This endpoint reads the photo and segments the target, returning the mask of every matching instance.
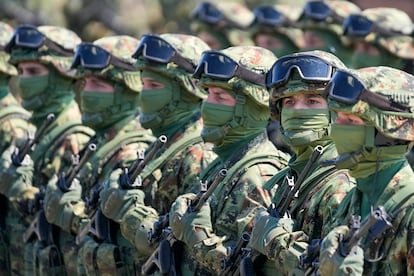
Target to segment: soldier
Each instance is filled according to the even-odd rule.
[[[95,130],[96,134],[83,151],[83,155],[92,143],[96,145],[96,151],[92,153],[73,181],[67,180],[61,175],[54,175],[48,184],[44,201],[44,207],[45,215],[49,223],[59,227],[60,233],[65,233],[70,236],[70,240],[60,248],[64,257],[67,271],[76,271],[81,275],[95,273],[95,269],[99,271],[115,271],[124,275],[134,273],[134,263],[132,251],[132,245],[122,238],[117,228],[109,227],[111,233],[110,238],[116,240],[116,245],[112,244],[102,232],[90,237],[86,236],[76,240],[76,236],[85,229],[88,234],[90,218],[87,216],[96,212],[98,199],[89,196],[99,194],[99,188],[104,179],[115,169],[126,167],[137,158],[137,152],[145,150],[154,139],[150,131],[144,130],[139,123],[139,113],[138,97],[142,87],[139,71],[132,65],[135,60],[130,57],[139,41],[131,36],[111,36],[101,38],[91,43],[82,43],[78,45],[73,59],[72,68],[76,68],[76,74],[80,79],[78,85],[80,92],[80,102],[82,113],[82,122]],[[96,266],[84,266],[83,260],[77,265],[78,255],[91,248],[99,251],[95,256],[95,260],[100,264]],[[100,217],[108,226],[112,223],[104,217]],[[66,171],[66,176],[71,171]]]
[[[345,21],[343,27],[343,33],[354,45],[355,50],[352,56],[350,68],[359,68],[371,66],[388,66],[403,70],[412,74],[414,71],[414,41],[412,36],[413,28],[413,23],[409,16],[403,11],[395,8],[378,7],[374,8],[366,9],[360,13],[348,16]],[[412,149],[406,156],[414,169],[414,152]]]
[[[305,45],[302,51],[309,50],[321,50],[330,52],[338,57],[349,67],[353,50],[349,42],[344,37],[342,33],[342,25],[346,17],[352,14],[360,12],[359,7],[348,1],[339,1],[335,0],[331,1],[325,1],[318,0],[314,1],[308,1],[303,8],[303,12],[298,21],[298,27],[302,29],[304,33]]]
[[[42,189],[52,175],[71,166],[71,156],[77,154],[93,133],[91,129],[81,125],[81,115],[77,104],[74,99],[75,95],[73,91],[74,76],[69,70],[74,48],[80,41],[79,37],[71,31],[64,28],[53,26],[38,26],[22,25],[16,29],[5,49],[10,55],[10,62],[17,66],[19,74],[18,79],[19,89],[23,107],[32,112],[30,120],[37,128],[45,131],[30,156],[20,156],[19,150],[12,147],[6,150],[2,156],[1,169],[1,193],[7,196],[13,205],[9,210],[15,219],[10,232],[11,236],[20,235],[14,238],[15,251],[11,251],[17,259],[11,261],[22,265],[24,258],[26,263],[25,267],[26,273],[31,274],[40,267],[51,273],[64,269],[58,255],[53,261],[49,262],[49,250],[43,247],[44,243],[36,243],[36,238],[32,235],[25,245],[17,228],[26,228],[33,215],[39,208],[39,200],[42,196]],[[44,125],[44,121],[50,118],[55,117],[48,126]]]
[[[201,134],[203,140],[214,144],[213,150],[218,156],[200,176],[201,183],[212,184],[219,180],[218,185],[212,193],[208,204],[203,205],[199,211],[187,212],[191,200],[195,200],[195,194],[186,194],[178,197],[173,204],[169,213],[169,222],[173,235],[185,244],[182,254],[182,260],[176,265],[185,273],[199,273],[216,274],[220,272],[222,259],[227,257],[226,247],[235,244],[244,231],[249,231],[254,212],[258,207],[270,205],[271,193],[262,189],[262,184],[269,178],[285,166],[288,156],[276,148],[268,139],[265,129],[268,119],[268,93],[265,87],[265,73],[276,58],[271,51],[255,46],[237,46],[218,51],[208,51],[204,53],[193,75],[200,80],[200,84],[208,90],[208,96],[202,106],[202,117],[204,121],[204,127]],[[226,176],[217,177],[222,169],[228,170]]]
[[[319,167],[320,162],[335,158],[337,154],[334,143],[329,136],[332,119],[325,98],[321,95],[327,83],[337,69],[345,68],[344,64],[335,56],[327,52],[315,50],[285,56],[278,59],[267,75],[267,85],[271,90],[270,110],[273,117],[281,120],[282,133],[295,153],[289,162],[289,166],[271,178],[265,185],[267,190],[277,188],[276,194],[273,199],[274,209],[269,210],[270,214],[265,210],[260,210],[255,217],[250,246],[268,258],[262,270],[267,274],[286,275],[298,266],[301,253],[306,249],[304,240],[320,238],[322,227],[331,217],[348,190],[353,186],[353,181],[348,175],[346,170],[336,170],[334,166]],[[317,152],[319,159],[313,159]],[[261,259],[257,258],[256,265]]]
[[[255,16],[255,20],[250,27],[250,31],[255,44],[255,45],[269,49],[278,57],[294,53],[305,46],[304,43],[304,39],[302,30],[296,27],[295,24],[302,12],[302,7],[295,2],[294,4],[285,4],[265,5],[257,7],[253,10]]]
[[[134,189],[128,189],[119,183],[120,171],[115,171],[101,193],[101,201],[100,205],[104,214],[118,223],[124,236],[135,246],[139,254],[143,256],[144,262],[155,248],[156,242],[149,243],[148,233],[159,219],[159,215],[165,215],[177,196],[190,191],[194,189],[193,185],[198,179],[200,173],[215,157],[210,145],[203,142],[200,135],[202,127],[200,107],[201,102],[206,96],[205,91],[197,86],[192,74],[203,51],[208,50],[208,46],[200,39],[194,36],[178,34],[169,34],[155,35],[147,34],[143,36],[133,56],[137,59],[136,65],[141,71],[143,89],[140,95],[140,103],[142,111],[140,121],[143,126],[150,129],[158,137],[166,136],[167,141],[158,151],[153,159],[149,161],[140,175],[141,186]]]
[[[1,109],[0,114],[0,152],[3,153],[11,144],[21,147],[30,135],[34,133],[34,127],[28,121],[30,113],[23,109],[18,101],[10,91],[9,84],[11,77],[17,75],[17,71],[15,67],[8,62],[9,54],[4,51],[4,47],[9,41],[13,33],[13,28],[4,22],[0,22],[0,105]],[[1,211],[0,216],[0,274],[12,274],[12,270],[19,271],[23,267],[10,267],[11,263],[17,263],[14,261],[10,263],[10,258],[15,258],[8,253],[16,250],[13,247],[14,241],[9,239],[7,232],[11,229],[6,229],[6,225],[11,226],[14,218],[9,216],[8,211],[8,199],[2,194],[0,194],[0,207]],[[12,231],[18,231],[22,236],[22,229],[16,228]],[[10,237],[19,237],[13,235]]]
[[[332,223],[326,225],[326,230],[332,230],[322,242],[320,257],[320,271],[322,275],[413,275],[412,260],[414,256],[413,234],[414,190],[412,183],[414,173],[403,156],[414,140],[413,111],[414,76],[394,68],[380,66],[364,68],[354,71],[337,71],[328,85],[326,91],[328,95],[328,107],[338,115],[332,127],[331,135],[336,145],[339,155],[335,162],[336,167],[349,169],[349,174],[356,178],[356,186],[351,190],[340,204]],[[360,236],[350,235],[356,232],[360,232]],[[354,223],[348,223],[353,216]],[[358,221],[362,222],[358,230]],[[350,239],[356,242],[351,244]]]
[[[217,50],[226,48],[231,46],[250,45],[254,45],[254,42],[250,38],[248,31],[248,27],[252,24],[254,17],[253,13],[248,8],[241,4],[236,2],[223,2],[215,3],[203,2],[196,6],[196,7],[191,14],[191,28],[194,33],[208,44],[211,49]]]

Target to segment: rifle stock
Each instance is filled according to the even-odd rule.
[[[47,129],[55,119],[55,115],[51,113],[47,116],[45,121],[43,123],[35,133],[35,136],[32,138],[29,137],[21,148],[19,148],[14,152],[13,153],[11,157],[12,161],[15,166],[20,166],[25,156],[32,151],[34,145],[38,143],[39,141],[43,136]]]
[[[143,275],[151,274],[158,269],[162,274],[171,273],[174,275],[177,274],[175,263],[176,255],[180,251],[177,249],[182,243],[175,238],[172,232],[168,227],[169,226],[168,216],[161,216],[159,221],[155,223],[153,229],[151,229],[148,235],[149,239],[149,242],[153,244],[155,240],[160,240],[160,241],[157,247],[151,255],[142,266],[141,273]],[[217,187],[227,174],[227,169],[221,169],[215,177],[212,183],[211,183],[206,190],[205,184],[201,183],[201,188],[195,199],[190,204],[186,212],[196,212],[200,210]],[[166,227],[160,230],[160,226]],[[165,238],[161,239],[164,234]],[[156,236],[157,234],[161,236]]]

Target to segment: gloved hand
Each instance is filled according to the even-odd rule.
[[[72,226],[72,220],[75,215],[79,216],[79,215],[83,214],[85,205],[81,198],[82,188],[78,180],[74,179],[71,184],[68,192],[62,192],[60,188],[57,185],[58,178],[56,174],[49,180],[45,195],[44,202],[44,207],[45,215],[49,223],[56,225],[68,232],[73,231]]]
[[[125,214],[133,207],[139,204],[144,205],[145,194],[142,190],[138,189],[123,189],[120,187],[118,182],[120,174],[122,173],[121,168],[111,173],[111,176],[105,181],[104,186],[100,193],[100,197],[101,201],[100,206],[103,213],[106,217],[113,220],[118,223],[120,223]]]
[[[12,156],[13,152],[16,152],[17,148],[12,145],[2,153],[0,164],[0,192],[11,199],[21,200],[25,195],[23,194],[25,190],[27,190],[32,187],[33,169],[33,162],[29,155],[26,155],[20,165],[16,166],[12,161]],[[26,195],[28,199],[32,197],[34,193],[30,195]]]
[[[358,246],[354,247],[351,252],[348,256],[344,257],[338,252],[338,249],[341,237],[347,234],[349,230],[348,226],[340,226],[333,229],[323,240],[321,245],[320,254],[320,271],[321,275],[362,275],[363,271],[364,259],[364,254],[362,249]]]
[[[189,203],[195,199],[197,195],[190,193],[179,196],[172,205],[169,213],[170,221],[169,223],[175,237],[187,244],[190,248],[199,242],[209,237],[213,230],[212,231],[211,216],[210,218],[211,211],[208,203],[204,204],[199,211],[187,212]]]
[[[279,272],[286,275],[290,270],[299,266],[301,254],[306,250],[308,237],[301,231],[293,231],[295,221],[288,218],[277,218],[270,216],[268,212],[263,208],[260,208],[257,213],[254,220],[254,224],[250,241],[248,245],[257,250],[272,260],[275,260],[278,264]],[[286,267],[287,271],[283,271]]]

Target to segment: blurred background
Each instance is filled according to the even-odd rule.
[[[157,33],[170,32],[191,33],[189,26],[189,16],[191,12],[201,0],[52,0],[0,0],[0,19],[14,26],[24,23],[39,25],[59,25],[73,30],[85,41],[92,41],[103,36],[117,34],[125,34],[137,37],[149,32]],[[403,10],[414,19],[414,0],[356,0],[352,1],[362,9],[373,7],[395,7]],[[271,1],[259,0],[232,0],[236,2],[241,2],[251,9],[261,4],[271,4],[283,2],[290,2],[295,0],[275,0]],[[211,2],[219,2],[216,0],[212,0]]]

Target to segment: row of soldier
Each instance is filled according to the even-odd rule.
[[[94,275],[101,274],[130,275],[143,273],[210,274],[251,274],[253,270],[267,274],[312,273],[331,274],[410,274],[412,253],[412,189],[409,184],[414,173],[405,158],[413,140],[413,76],[396,68],[379,66],[353,70],[331,52],[314,50],[276,56],[267,48],[256,46],[233,46],[213,50],[198,37],[184,34],[147,34],[137,39],[127,36],[104,37],[91,43],[83,42],[71,31],[55,26],[20,26],[14,30],[3,23],[2,80],[2,147],[0,187],[4,205],[2,217],[2,267],[4,273],[33,275],[54,274]],[[284,153],[268,140],[266,129],[269,119],[269,107],[271,119],[280,123],[283,141],[290,151]],[[369,17],[370,24],[350,25],[354,30],[377,34],[381,20],[376,23]],[[17,74],[21,108],[8,89],[10,76]],[[205,3],[195,8],[195,13],[209,12]],[[73,89],[79,94],[79,109]],[[211,20],[217,13],[206,13]]]

